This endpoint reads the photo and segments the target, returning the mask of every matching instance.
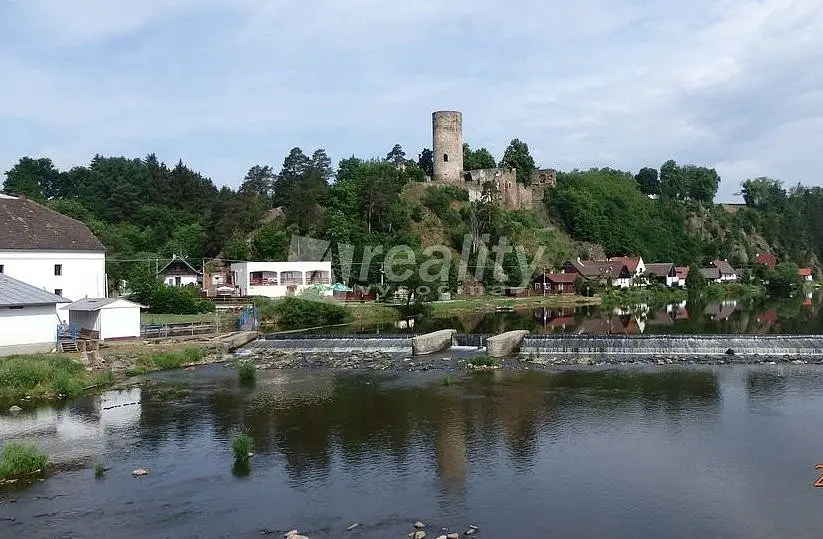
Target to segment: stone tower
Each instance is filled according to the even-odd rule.
[[[433,180],[455,183],[461,183],[463,170],[463,150],[462,113],[454,111],[438,111],[433,113],[433,159],[434,163],[433,170]]]

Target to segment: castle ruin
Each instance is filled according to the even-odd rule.
[[[556,171],[549,169],[537,170],[532,179],[532,185],[528,186],[518,183],[515,169],[499,168],[464,171],[463,148],[462,113],[455,111],[437,111],[432,114],[433,148],[433,183],[453,185],[468,191],[470,201],[480,200],[491,191],[497,202],[507,210],[531,209],[542,201],[545,188],[553,188],[556,180]]]

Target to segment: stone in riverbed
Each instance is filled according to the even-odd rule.
[[[135,477],[144,476],[149,474],[149,470],[141,468],[138,468],[131,473]]]
[[[422,530],[418,530],[408,534],[408,536],[412,538],[413,539],[424,539],[426,536],[426,532]]]
[[[354,523],[353,523],[346,528],[347,531],[351,531],[359,527],[360,525],[361,524],[356,522]]]
[[[451,533],[446,536],[447,538],[448,539],[459,539],[459,533]]]
[[[16,405],[14,405],[9,408],[9,412],[14,414],[18,413],[22,411],[22,408]]]
[[[417,529],[421,529],[425,528],[425,524],[424,523],[420,521],[416,521],[413,526]]]

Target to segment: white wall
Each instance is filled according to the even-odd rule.
[[[181,282],[179,286],[186,286],[192,284],[198,284],[198,280],[197,276],[182,275],[180,276]],[[165,276],[164,279],[165,284],[172,286],[176,286],[176,276]]]
[[[232,264],[231,269],[235,276],[235,283],[240,289],[242,295],[249,296],[280,297],[287,296],[288,286],[280,284],[280,273],[288,271],[298,271],[302,273],[304,284],[296,286],[296,295],[311,285],[306,283],[309,277],[309,273],[315,271],[324,271],[329,273],[330,283],[334,283],[331,273],[331,262],[303,261],[294,261],[292,262],[247,262]],[[255,272],[263,272],[261,271],[278,272],[278,285],[270,286],[251,286],[250,281],[250,273]]]
[[[72,301],[76,301],[87,297],[100,298],[107,296],[105,266],[105,254],[100,252],[9,250],[0,250],[0,265],[4,265],[4,274],[53,293],[56,290],[62,290],[62,296]],[[62,276],[54,276],[54,264],[62,264]],[[63,315],[68,311],[63,311],[59,314]]]
[[[139,306],[132,306],[126,305],[121,307],[116,303],[101,310],[101,339],[132,338],[140,336],[140,310]]]
[[[6,307],[0,307],[0,348],[8,346],[50,344],[53,349],[56,345],[56,333],[59,322],[57,315],[57,304],[42,306],[28,306],[18,309]]]

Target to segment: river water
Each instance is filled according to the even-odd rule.
[[[239,387],[232,369],[216,364],[192,372],[155,373],[134,389],[81,399],[61,408],[43,407],[16,416],[0,415],[0,440],[31,439],[49,453],[56,466],[49,478],[29,486],[0,487],[0,537],[41,538],[257,537],[297,528],[311,537],[405,538],[415,520],[425,521],[429,538],[439,536],[443,527],[462,534],[470,523],[480,527],[479,537],[521,537],[820,538],[823,489],[814,489],[815,465],[823,460],[823,368],[807,366],[585,369],[550,372],[498,372],[456,375],[449,386],[433,373],[261,372],[254,388]],[[245,426],[258,445],[248,470],[233,467],[229,439],[234,428]],[[96,480],[91,466],[98,461],[110,467],[104,479]],[[150,475],[133,479],[131,471],[148,467]],[[362,524],[355,531],[345,531],[354,521]]]
[[[443,329],[454,329],[463,334],[496,334],[513,330],[528,330],[533,334],[645,335],[652,334],[788,334],[795,335],[823,333],[823,294],[812,295],[779,301],[761,301],[729,299],[697,303],[681,302],[658,306],[643,304],[610,309],[593,306],[570,308],[517,308],[512,312],[480,312],[458,316],[440,317],[421,317],[378,325],[354,325],[329,329],[317,329],[315,333],[423,333]],[[516,307],[517,301],[510,302]]]

